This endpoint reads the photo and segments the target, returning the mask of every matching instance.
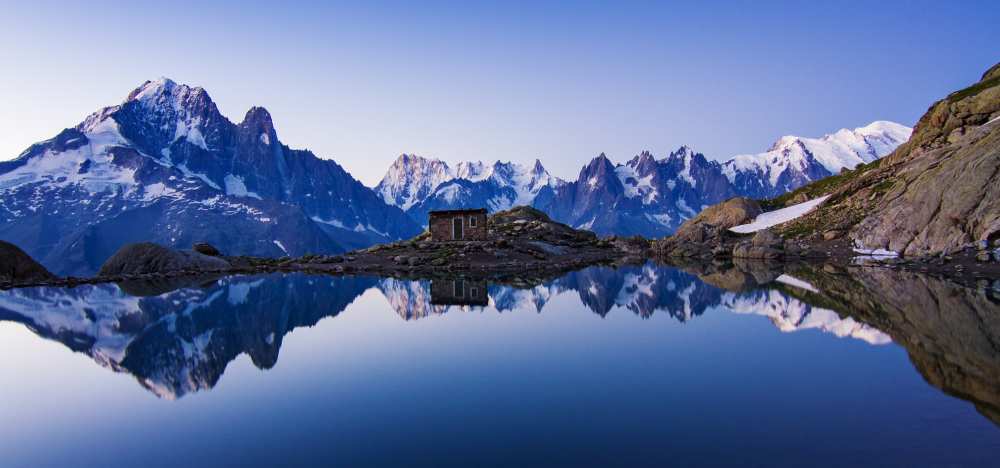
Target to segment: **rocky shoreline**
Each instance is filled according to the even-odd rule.
[[[839,233],[830,233],[820,236],[785,238],[782,230],[763,229],[751,234],[741,234],[730,231],[732,227],[751,222],[763,212],[758,201],[737,197],[707,209],[681,226],[674,236],[651,242],[652,255],[669,263],[683,263],[691,260],[724,262],[738,259],[793,263],[800,261],[834,265],[841,268],[864,267],[900,269],[942,275],[957,278],[1000,278],[1000,241],[968,243],[959,248],[933,255],[921,256],[875,255],[858,252],[847,238]]]
[[[107,260],[96,276],[83,278],[54,276],[14,245],[3,243],[4,262],[0,262],[0,289],[46,286],[71,287],[84,284],[142,282],[183,282],[200,277],[298,272],[327,275],[362,275],[428,279],[459,277],[517,284],[556,276],[591,266],[637,264],[653,259],[672,265],[683,265],[692,261],[730,264],[735,261],[754,261],[788,263],[805,262],[837,268],[885,268],[934,274],[962,282],[1000,278],[1000,245],[979,242],[945,254],[920,258],[859,255],[844,236],[816,236],[808,238],[787,239],[767,228],[750,234],[738,234],[728,229],[754,220],[763,211],[757,201],[736,197],[707,209],[687,222],[671,237],[652,241],[636,237],[599,238],[592,232],[575,229],[553,221],[540,211],[522,206],[489,216],[487,241],[433,241],[428,231],[415,238],[335,255],[311,255],[276,258],[224,255],[213,246],[199,242],[189,250],[176,250],[149,243],[128,244]]]
[[[0,288],[51,286],[71,287],[83,284],[140,281],[172,281],[187,277],[298,272],[331,275],[363,275],[425,278],[462,276],[469,278],[518,283],[529,278],[546,278],[590,266],[643,262],[648,256],[649,242],[639,238],[599,238],[591,232],[574,229],[551,220],[542,212],[524,206],[491,215],[488,222],[490,237],[482,241],[433,241],[427,232],[413,239],[375,246],[338,255],[307,255],[300,257],[270,258],[222,255],[214,246],[198,243],[190,250],[175,250],[149,243],[126,245],[106,261],[96,276],[84,278],[58,277],[49,273],[30,277],[0,276]],[[18,257],[20,263],[45,270],[25,254]]]

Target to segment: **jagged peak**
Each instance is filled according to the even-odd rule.
[[[542,164],[539,158],[536,158],[534,163],[532,167],[532,172],[536,174],[547,173],[547,171]]]
[[[397,157],[393,164],[396,165],[406,166],[412,164],[419,163],[442,164],[448,166],[445,162],[437,158],[426,157],[418,155],[414,153],[407,153],[403,152]]]
[[[266,108],[257,106],[254,106],[249,109],[244,118],[241,124],[247,126],[256,124],[261,125],[265,125],[269,127],[273,126],[272,116]]]
[[[271,114],[264,107],[255,106],[248,110],[248,111],[240,125],[240,127],[247,130],[254,135],[254,138],[258,138],[263,145],[270,145],[277,137],[276,131],[273,125]]]
[[[581,176],[582,176],[593,171],[605,171],[610,173],[614,173],[615,165],[610,160],[604,152],[603,152],[591,160],[581,171]]]
[[[185,84],[179,84],[170,78],[162,77],[155,80],[148,80],[134,90],[127,96],[126,101],[136,101],[144,103],[151,103],[160,101],[162,96],[174,96],[176,100],[182,100],[189,96],[196,96],[203,97],[211,101],[206,91],[200,87],[192,87]]]

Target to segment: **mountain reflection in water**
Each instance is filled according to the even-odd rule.
[[[482,313],[543,312],[548,302],[560,295],[574,295],[591,312],[603,317],[617,309],[628,310],[643,320],[662,313],[684,324],[714,309],[767,317],[782,332],[812,329],[881,346],[894,341],[905,348],[918,371],[932,385],[975,404],[980,413],[1000,423],[1000,300],[1000,292],[990,283],[972,289],[940,279],[882,269],[832,270],[803,265],[773,269],[756,263],[731,266],[695,265],[678,268],[649,263],[640,266],[588,268],[537,284],[500,285],[464,278],[423,280],[365,277],[326,277],[301,274],[189,279],[181,284],[86,285],[75,288],[35,288],[0,291],[0,319],[22,323],[39,336],[59,342],[113,370],[133,374],[141,385],[159,397],[172,399],[215,386],[231,361],[245,352],[257,368],[266,369],[275,366],[284,336],[297,327],[311,327],[324,318],[335,317],[366,291],[378,289],[400,319],[415,320],[450,313]]]

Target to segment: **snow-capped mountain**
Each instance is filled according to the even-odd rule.
[[[386,203],[397,206],[405,211],[418,202],[428,198],[441,183],[454,179],[455,175],[445,162],[437,159],[424,158],[415,155],[401,154],[391,166],[381,182],[375,187],[375,191],[381,196]]]
[[[792,136],[782,136],[766,153],[738,155],[724,163],[724,172],[739,193],[756,198],[773,197],[824,177],[838,173],[845,168],[851,169],[859,164],[871,162],[888,154],[909,139],[912,129],[894,122],[877,121],[865,126],[851,130],[843,129],[819,138],[808,138]]]
[[[685,145],[660,160],[649,152],[643,152],[623,164],[612,162],[603,152],[583,167],[575,181],[566,182],[550,175],[537,160],[532,168],[512,163],[461,162],[453,168],[439,160],[403,154],[392,166],[376,189],[386,202],[404,209],[418,223],[425,224],[427,211],[468,207],[485,207],[492,212],[518,205],[530,205],[546,212],[555,220],[604,235],[637,235],[660,237],[671,234],[686,220],[694,216],[705,207],[738,195],[760,198],[772,197],[861,163],[867,163],[886,155],[908,139],[911,129],[896,123],[879,121],[853,130],[843,129],[820,138],[783,136],[765,153],[736,156],[725,162],[712,161]]]
[[[223,117],[205,90],[162,79],[145,83],[130,93],[124,102],[92,114],[76,127],[64,130],[54,138],[31,146],[14,160],[0,163],[0,238],[14,243],[59,274],[90,274],[123,243],[145,241],[186,248],[196,241],[212,242],[228,254],[278,255],[331,252],[414,235],[420,230],[400,209],[388,205],[333,161],[319,159],[310,152],[290,149],[279,141],[269,113],[261,107],[252,108],[238,125]]]
[[[374,190],[382,196],[383,200],[404,210],[417,222],[425,225],[427,212],[438,209],[465,207],[486,207],[491,211],[499,211],[519,205],[532,205],[537,198],[547,199],[552,196],[554,190],[563,185],[563,181],[550,175],[537,159],[531,167],[515,163],[497,161],[491,165],[480,162],[461,162],[453,168],[443,161],[412,155],[402,154],[390,167],[387,173]]]
[[[636,235],[658,237],[670,234],[685,220],[696,215],[702,208],[737,195],[722,172],[722,166],[687,147],[682,147],[662,159],[656,159],[650,152],[643,152],[624,164],[614,164],[602,153],[581,170],[577,180],[561,188],[550,201],[537,200],[534,207],[545,210],[555,219],[578,228],[589,229],[599,234]]]

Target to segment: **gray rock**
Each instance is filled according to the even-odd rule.
[[[202,242],[203,243],[196,243],[192,246],[194,251],[202,254],[210,256],[217,257],[222,255],[220,251],[216,248],[210,244]]]
[[[56,278],[52,274],[23,251],[16,246],[7,242],[0,241],[0,282],[20,283],[50,280]]]
[[[742,242],[734,246],[732,256],[736,258],[759,259],[776,259],[782,257],[783,253],[781,250],[768,245],[756,245],[752,242]]]
[[[126,245],[120,249],[102,265],[99,272],[100,276],[121,275],[136,275],[171,272],[186,270],[211,271],[225,270],[231,268],[230,264],[223,259],[206,255],[190,250],[174,250],[152,243],[138,243]]]
[[[783,243],[782,239],[777,235],[767,229],[764,229],[759,231],[753,236],[752,245],[756,247],[764,247],[779,248]]]

